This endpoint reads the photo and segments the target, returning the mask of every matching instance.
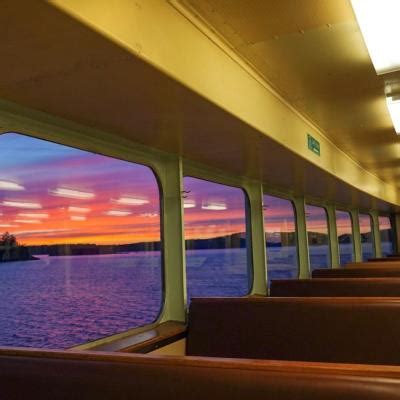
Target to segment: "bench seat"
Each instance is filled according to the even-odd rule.
[[[352,297],[320,298],[306,297],[284,298],[252,297],[254,298],[193,298],[190,307],[186,347],[186,355],[305,361],[400,365],[400,298],[356,298]]]
[[[161,398],[179,400],[227,399],[232,400],[241,400],[245,399],[260,400],[270,399],[279,400],[355,400],[359,399],[382,400],[400,400],[400,367],[386,367],[284,362],[252,360],[211,359],[195,357],[170,357],[94,352],[40,351],[16,349],[11,350],[0,349],[0,374],[1,398],[9,400],[26,399],[55,400],[90,399],[141,400],[157,400]]]
[[[319,278],[311,279],[271,280],[270,287],[270,296],[275,297],[367,297],[400,297],[400,278],[333,278],[329,279]]]
[[[368,267],[342,268],[316,269],[312,271],[312,278],[357,278],[365,277],[363,278],[374,277],[400,277],[400,267],[390,267],[382,266],[380,267]]]

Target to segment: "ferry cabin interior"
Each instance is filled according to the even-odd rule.
[[[308,279],[314,269],[343,270],[344,264],[396,254],[400,246],[399,141],[387,104],[397,99],[400,82],[400,66],[377,72],[355,13],[359,1],[339,0],[117,0],[88,0],[10,1],[1,1],[0,124],[0,227],[12,227],[5,219],[11,207],[19,207],[6,184],[16,186],[7,163],[15,138],[25,138],[27,160],[34,144],[74,149],[132,165],[150,167],[157,191],[158,211],[142,213],[142,217],[155,217],[160,253],[160,307],[141,324],[69,346],[70,355],[61,356],[80,369],[99,356],[103,365],[126,362],[122,355],[95,355],[100,351],[183,356],[189,344],[185,342],[190,296],[243,296],[236,310],[269,295],[269,282],[277,277]],[[190,252],[205,248],[216,237],[226,238],[224,244],[211,249],[241,250],[246,280],[230,294],[224,289],[230,283],[212,266],[203,265],[213,289],[195,287],[188,264]],[[213,319],[207,311],[207,300],[193,302],[194,315],[212,318],[199,328],[194,319],[192,333],[210,335],[209,341],[200,345],[192,335],[190,346],[209,349],[221,346],[212,327],[226,305],[228,318],[221,330],[227,335],[236,311],[215,298],[219,312]],[[223,195],[224,191],[241,194],[240,229],[231,224],[229,230],[220,230],[212,212],[229,211],[230,202]],[[18,349],[2,349],[0,364],[28,374]],[[268,303],[275,317],[282,308],[312,310],[312,300],[279,300]],[[48,230],[43,228],[25,242],[30,246],[58,244],[49,240]],[[57,352],[31,349],[32,360],[51,372],[51,362],[43,366],[41,357],[57,358]],[[301,369],[329,381],[327,370],[347,371],[347,367],[333,366],[320,370],[310,364]],[[101,165],[83,164],[65,172],[77,175],[105,171]],[[397,297],[395,272],[377,286]],[[216,192],[200,206],[194,194],[215,183]],[[375,370],[380,378],[399,380],[400,374],[397,369]],[[300,370],[289,362],[272,366],[273,373]],[[122,197],[111,201],[125,205],[113,211],[115,218],[131,211]],[[201,225],[190,224],[197,206],[203,212]],[[197,362],[175,359],[176,365],[196,369]],[[156,242],[153,236],[147,240],[138,227],[134,229],[140,242]],[[38,178],[26,163],[24,174],[35,183]],[[397,317],[377,312],[375,318],[393,321]],[[330,293],[334,285],[324,282],[318,291]],[[63,196],[59,188],[46,190],[58,198]],[[347,320],[338,312],[333,319],[345,325]],[[289,275],[278,275],[289,260]],[[300,290],[288,285],[276,293]],[[365,315],[354,314],[355,321],[365,323]],[[384,48],[397,45],[387,36]],[[69,186],[63,194],[77,198]],[[284,387],[291,388],[290,378],[284,377]],[[234,378],[223,371],[221,380]],[[253,368],[239,363],[234,369]],[[342,309],[348,306],[345,300],[338,300]],[[356,362],[339,356],[339,362]],[[350,294],[364,289],[349,288]],[[24,158],[17,160],[23,170]],[[208,355],[206,350],[192,355]],[[229,351],[218,356],[229,358]],[[357,377],[366,372],[360,367]],[[396,332],[390,324],[386,331]]]

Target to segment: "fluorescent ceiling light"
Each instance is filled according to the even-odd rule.
[[[141,205],[148,204],[149,202],[149,200],[142,198],[126,196],[123,196],[116,200],[113,201],[118,204],[131,205]]]
[[[16,219],[15,222],[20,223],[34,224],[38,224],[42,222],[43,221],[32,219]]]
[[[141,217],[153,218],[158,217],[159,214],[157,213],[143,213],[138,215]]]
[[[184,208],[195,208],[196,206],[196,202],[193,200],[184,200],[183,205]]]
[[[4,224],[0,224],[0,227],[5,228],[18,227],[18,225],[6,223],[2,223]]]
[[[394,126],[395,130],[397,134],[400,134],[400,96],[395,96],[397,97],[387,97],[386,100],[388,109]]]
[[[399,21],[400,11],[400,0],[352,0],[352,5],[356,16],[373,64],[378,75],[395,71],[400,69],[400,49],[398,45],[398,39],[400,36],[400,25]]]
[[[14,182],[2,180],[0,180],[0,190],[7,190],[18,191],[25,190],[24,186]]]
[[[204,210],[209,210],[220,211],[228,209],[225,203],[220,203],[208,202],[210,203],[203,204],[201,208]]]
[[[42,208],[40,203],[31,202],[15,201],[10,201],[6,200],[1,203],[3,206],[20,208],[33,209],[40,209]]]
[[[64,188],[57,188],[53,190],[49,190],[49,193],[55,196],[70,198],[77,199],[91,199],[95,197],[94,193],[72,189]]]
[[[86,219],[86,217],[84,216],[72,216],[69,218],[73,221],[85,221]]]
[[[91,209],[87,207],[81,207],[69,206],[68,209],[69,212],[86,213],[91,211]]]
[[[46,213],[20,213],[19,212],[18,217],[31,218],[35,219],[36,218],[47,218],[50,216]]]
[[[131,212],[129,211],[112,210],[111,210],[104,213],[107,215],[112,216],[127,216],[131,214]]]

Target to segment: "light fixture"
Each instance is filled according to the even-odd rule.
[[[146,213],[142,213],[138,215],[141,217],[150,218],[154,218],[159,216],[159,214],[157,213],[153,213],[150,212]]]
[[[19,212],[18,217],[31,218],[33,219],[38,218],[47,218],[50,216],[46,213],[20,213]]]
[[[86,219],[86,217],[84,216],[72,216],[69,218],[73,221],[85,221]]]
[[[394,96],[390,97],[386,97],[387,106],[393,123],[394,128],[397,134],[400,134],[400,96]]]
[[[32,219],[16,219],[15,222],[19,223],[34,224],[38,224],[42,222],[43,221]]]
[[[50,194],[55,196],[62,197],[77,199],[91,199],[95,197],[95,193],[89,192],[73,189],[59,187],[53,190],[49,190]]]
[[[149,200],[148,200],[144,198],[127,196],[123,196],[116,200],[111,200],[114,202],[118,204],[129,205],[136,205],[134,206],[144,205],[149,203]]]
[[[400,52],[398,44],[398,39],[400,36],[400,26],[399,22],[400,8],[400,0],[351,0],[353,8],[372,62],[378,75],[400,70]]]
[[[4,206],[11,207],[19,208],[34,209],[40,209],[42,208],[40,203],[31,202],[17,201],[4,200],[1,204]]]
[[[186,209],[187,208],[195,208],[196,206],[196,202],[194,200],[186,199],[185,199],[183,203],[183,207]]]
[[[15,182],[8,181],[4,180],[0,180],[0,190],[4,190],[17,191],[25,190],[24,186],[21,185]]]
[[[209,202],[207,203],[203,203],[201,208],[204,210],[221,211],[226,210],[227,208],[226,204],[222,202]]]
[[[68,209],[68,211],[74,213],[72,212],[81,213],[87,213],[91,211],[91,209],[87,207],[83,207],[69,206]]]
[[[111,210],[104,213],[109,216],[119,216],[117,217],[127,216],[131,214],[131,212],[129,211]]]

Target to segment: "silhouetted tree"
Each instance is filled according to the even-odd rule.
[[[0,241],[0,245],[2,246],[9,247],[17,247],[18,245],[18,241],[17,243],[16,237],[8,232],[5,232],[2,236]]]

